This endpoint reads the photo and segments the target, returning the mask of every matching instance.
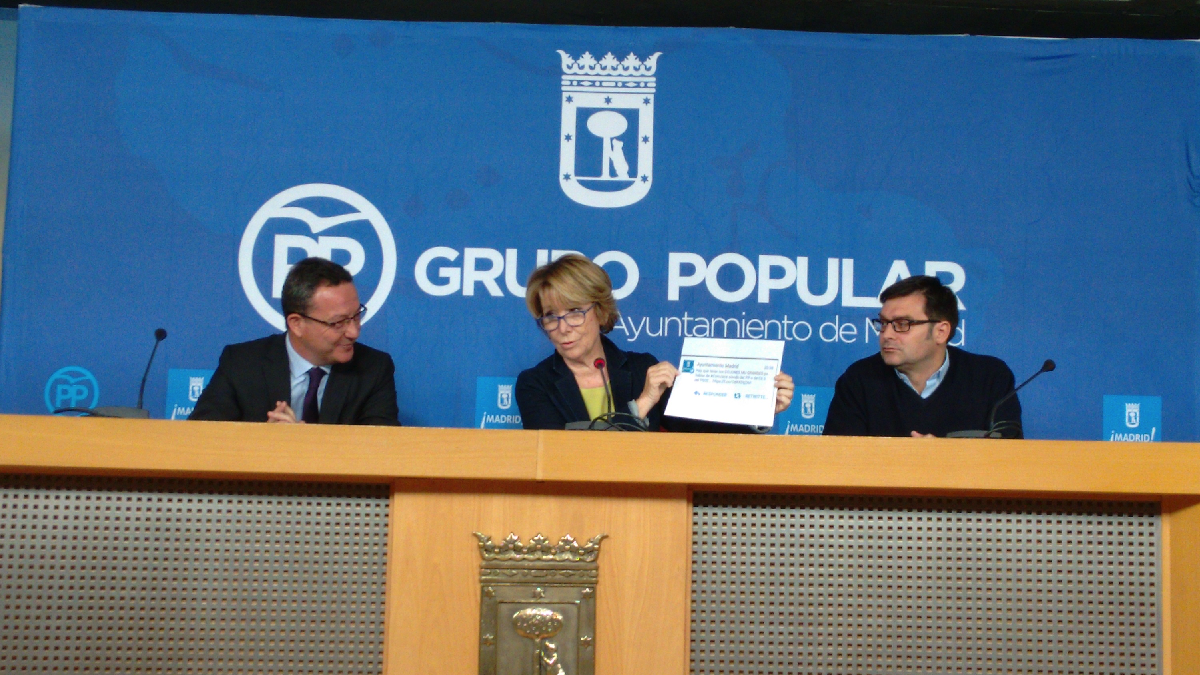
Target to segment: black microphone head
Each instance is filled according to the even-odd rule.
[[[1042,370],[1045,372],[1053,372],[1056,368],[1056,364],[1053,360],[1047,359],[1042,366]]]
[[[606,360],[602,358],[598,358],[592,363],[596,369],[603,369],[606,365]]]
[[[155,331],[155,337],[157,341],[163,341],[167,336],[167,331],[162,328],[157,328]]]

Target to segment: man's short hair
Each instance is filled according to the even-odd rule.
[[[281,300],[282,310],[285,317],[291,314],[307,314],[315,291],[322,286],[337,286],[343,283],[353,283],[353,276],[340,265],[323,258],[309,257],[295,264],[288,273],[283,286]]]
[[[535,318],[540,318],[546,310],[543,306],[543,295],[550,295],[556,298],[566,307],[582,307],[588,304],[595,304],[601,332],[606,333],[612,330],[619,316],[612,290],[611,280],[604,270],[586,257],[578,254],[567,254],[554,261],[535,269],[527,281],[526,300],[528,309]]]
[[[881,293],[879,299],[883,302],[920,293],[925,299],[925,312],[928,319],[949,322],[953,330],[958,327],[959,317],[956,297],[953,291],[945,285],[935,276],[917,275],[898,281],[887,288]]]

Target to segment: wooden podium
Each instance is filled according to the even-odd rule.
[[[605,532],[597,597],[596,660],[598,674],[688,673],[689,663],[692,495],[697,489],[812,494],[978,496],[1006,498],[1131,500],[1161,504],[1161,637],[1163,673],[1200,673],[1200,574],[1200,444],[896,439],[514,431],[196,423],[0,415],[0,470],[10,473],[384,483],[391,485],[383,670],[388,673],[478,673],[480,562],[474,530],[499,539],[513,531],[526,541],[539,532],[554,541],[566,533],[583,540]]]

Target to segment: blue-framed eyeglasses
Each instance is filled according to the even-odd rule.
[[[568,326],[573,327],[578,327],[583,325],[586,320],[586,314],[596,306],[594,302],[586,308],[571,310],[561,315],[547,314],[535,320],[539,327],[546,332],[551,332],[558,328],[560,321],[565,321]]]

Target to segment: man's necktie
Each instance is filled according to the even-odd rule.
[[[314,367],[308,371],[309,383],[303,404],[302,419],[305,423],[316,424],[319,420],[318,395],[319,388],[323,378],[326,374],[324,370],[318,367]]]

